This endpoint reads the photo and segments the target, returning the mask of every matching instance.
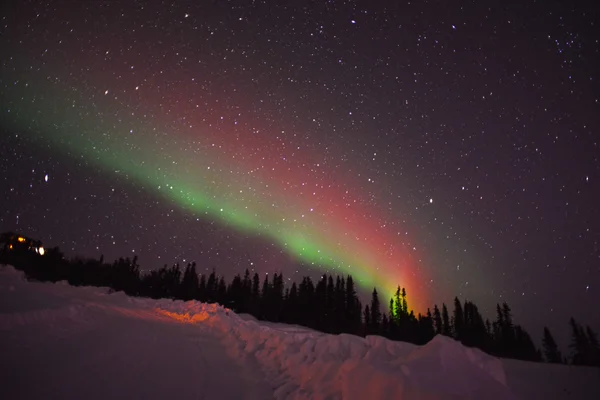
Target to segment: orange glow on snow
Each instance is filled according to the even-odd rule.
[[[155,311],[160,314],[167,317],[171,318],[182,323],[189,323],[191,324],[206,321],[210,316],[206,311],[200,311],[202,312],[192,314],[186,313],[185,314],[181,313],[172,312],[158,308],[156,308]]]

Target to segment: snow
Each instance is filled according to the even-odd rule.
[[[475,349],[467,348],[449,338],[438,336],[424,346],[392,341],[376,336],[328,335],[299,326],[262,322],[249,315],[238,315],[221,306],[196,302],[130,298],[121,293],[109,294],[106,288],[72,287],[64,283],[27,282],[21,273],[10,267],[0,267],[0,338],[2,359],[0,375],[0,398],[34,398],[87,399],[126,398],[282,399],[441,399],[600,398],[599,369],[500,360]]]

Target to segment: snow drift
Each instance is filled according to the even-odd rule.
[[[195,302],[130,298],[121,293],[109,294],[105,288],[78,288],[60,284],[26,282],[21,272],[3,266],[0,270],[0,340],[3,358],[0,389],[0,398],[107,398],[111,397],[237,399],[507,399],[527,398],[542,393],[553,398],[600,398],[599,373],[594,369],[500,360],[475,349],[466,348],[448,337],[438,336],[425,346],[390,341],[377,336],[328,335],[298,326],[260,322],[247,315],[238,315],[218,305]]]

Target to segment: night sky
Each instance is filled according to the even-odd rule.
[[[495,303],[508,301],[516,318],[538,341],[544,323],[553,330],[562,347],[567,345],[569,316],[600,329],[600,314],[592,305],[600,304],[600,28],[600,13],[591,2],[525,1],[303,2],[299,1],[202,1],[194,2],[66,1],[24,2],[2,9],[0,95],[0,231],[15,230],[62,249],[68,255],[117,257],[138,255],[143,269],[196,260],[202,273],[215,269],[228,278],[247,269],[263,274],[282,271],[286,280],[329,273],[353,275],[367,292],[377,285],[387,301],[396,284],[407,287],[409,306],[419,312],[457,297],[474,301],[486,317],[495,318]]]

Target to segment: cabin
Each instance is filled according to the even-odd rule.
[[[11,232],[7,232],[0,235],[0,248],[7,252],[14,252],[26,251],[36,253],[43,256],[45,254],[45,250],[43,246],[41,241],[32,239],[22,235]]]

